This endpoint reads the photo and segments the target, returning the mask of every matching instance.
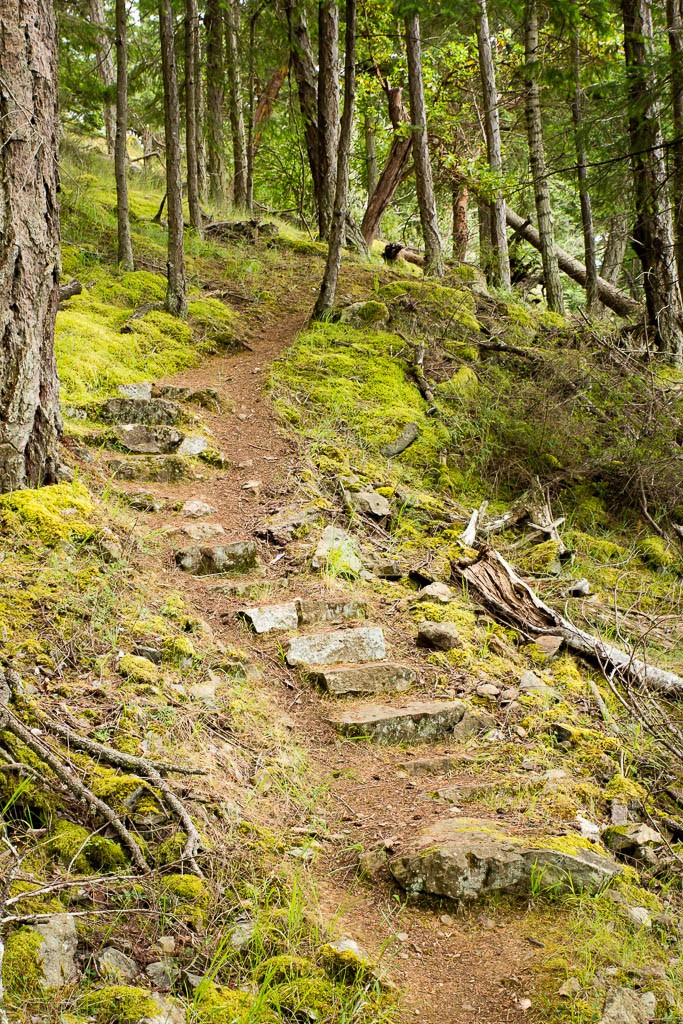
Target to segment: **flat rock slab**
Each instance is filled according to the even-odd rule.
[[[190,474],[190,466],[185,459],[177,455],[141,456],[135,458],[109,459],[107,463],[108,468],[117,478],[125,480],[136,480],[166,483],[174,483],[187,478]]]
[[[181,444],[184,435],[177,428],[163,424],[154,426],[137,423],[119,424],[115,430],[116,439],[121,446],[128,451],[140,454],[166,454],[176,451]]]
[[[349,629],[295,637],[290,641],[286,657],[287,664],[291,666],[323,666],[339,663],[360,663],[380,661],[386,657],[386,651],[383,630],[377,626],[365,626]]]
[[[296,600],[284,603],[243,609],[238,612],[239,616],[247,621],[257,634],[264,634],[272,631],[289,630],[297,630],[299,622],[298,610]]]
[[[391,507],[389,502],[386,497],[371,490],[362,490],[358,492],[351,492],[347,494],[348,503],[358,512],[369,516],[373,518],[385,518],[391,514]]]
[[[177,403],[164,399],[151,399],[125,398],[112,398],[101,405],[100,416],[108,422],[127,424],[168,425],[175,426],[181,418],[181,409]]]
[[[225,534],[224,528],[219,524],[211,522],[196,522],[184,524],[178,528],[178,532],[182,533],[192,541],[199,544],[212,540]]]
[[[151,396],[169,399],[179,402],[185,402],[195,404],[213,411],[220,411],[220,397],[217,390],[209,388],[196,390],[189,387],[174,385],[154,385],[151,391]]]
[[[323,669],[311,669],[307,674],[319,685],[335,696],[360,695],[405,692],[417,681],[417,673],[408,666],[387,662],[358,666],[335,666]]]
[[[439,821],[421,834],[410,850],[389,861],[390,872],[401,887],[411,894],[420,893],[451,898],[458,901],[473,900],[504,894],[524,896],[543,889],[553,893],[598,892],[620,873],[620,867],[608,856],[580,846],[569,837],[549,838],[547,844],[557,843],[558,849],[545,847],[544,843],[504,833],[493,822],[468,819]]]
[[[192,456],[197,456],[206,451],[209,446],[207,439],[201,436],[197,435],[195,436],[186,436],[182,441],[178,449],[179,455]]]
[[[245,572],[255,567],[258,561],[258,554],[256,545],[252,540],[219,545],[193,546],[176,552],[175,557],[176,564],[182,569],[195,575],[204,575]]]
[[[312,563],[313,569],[322,572],[328,572],[335,575],[355,577],[361,573],[363,565],[354,540],[347,532],[337,526],[327,526],[324,531],[313,556]]]
[[[350,598],[341,597],[334,599],[298,599],[299,625],[303,626],[356,619],[363,619],[367,617],[367,608],[365,604]]]
[[[189,499],[181,505],[179,510],[182,515],[193,518],[197,518],[213,514],[217,511],[214,507],[199,499]]]
[[[419,743],[435,741],[447,736],[460,740],[490,727],[491,716],[476,711],[460,700],[446,701],[412,702],[401,708],[378,705],[367,705],[342,712],[330,718],[331,724],[342,734],[352,737],[368,736],[378,743]]]

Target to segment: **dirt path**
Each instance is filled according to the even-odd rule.
[[[187,576],[173,566],[170,554],[165,569],[169,585],[182,591],[223,641],[252,649],[254,662],[268,665],[268,684],[281,710],[294,720],[298,742],[307,749],[315,777],[330,786],[329,800],[321,808],[329,827],[313,866],[325,918],[338,920],[340,928],[380,959],[397,985],[405,991],[404,1020],[438,1024],[499,1024],[526,1019],[518,999],[531,995],[531,967],[537,951],[525,938],[523,912],[490,907],[460,913],[445,901],[411,903],[386,881],[361,882],[356,869],[359,848],[371,849],[381,843],[395,851],[418,828],[445,809],[429,796],[439,778],[413,779],[400,769],[408,751],[342,740],[325,721],[330,706],[281,663],[277,641],[251,635],[235,616],[240,601],[225,595],[224,580]],[[201,498],[218,510],[211,519],[224,527],[228,540],[251,539],[257,526],[275,511],[296,503],[297,450],[294,442],[283,434],[265,387],[270,365],[294,339],[306,320],[300,304],[293,300],[276,315],[254,326],[247,335],[250,351],[214,358],[165,382],[199,388],[217,388],[225,409],[220,414],[202,413],[202,420],[213,432],[216,447],[228,456],[233,469],[179,485],[145,485],[145,489],[170,498]],[[300,560],[286,555],[273,565],[274,548],[263,548],[271,602],[302,594],[321,595],[329,585],[307,574]],[[361,583],[343,587],[368,602],[372,619],[384,626],[392,650],[421,669],[423,693],[435,696],[408,632],[368,586]],[[419,749],[418,755],[449,751],[448,745]],[[168,529],[168,516],[153,516],[153,526]],[[252,479],[260,482],[256,491],[242,489]]]

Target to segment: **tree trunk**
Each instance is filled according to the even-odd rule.
[[[401,183],[408,165],[412,146],[411,136],[405,133],[405,127],[411,122],[402,102],[402,89],[387,87],[389,115],[394,131],[394,136],[386,162],[376,187],[369,200],[361,226],[361,232],[369,248],[370,248],[380,228],[382,218],[390,204],[397,189]]]
[[[572,109],[580,200],[586,272],[586,305],[589,312],[594,312],[598,303],[598,297],[596,253],[596,244],[592,212],[592,205],[588,182],[587,162],[583,134],[583,92],[581,83],[580,30],[577,24],[572,41],[572,67],[574,79],[574,91]]]
[[[536,0],[528,0],[526,7],[525,38],[526,80],[526,115],[529,155],[534,190],[547,304],[549,309],[558,313],[564,314],[564,300],[555,247],[553,224],[543,142],[540,96],[538,81],[538,49],[539,43],[537,5]]]
[[[405,18],[405,28],[412,127],[412,147],[414,160],[418,202],[425,252],[425,275],[443,276],[444,270],[428,143],[427,126],[422,69],[422,58],[419,15],[414,13]]]
[[[246,209],[249,214],[253,211],[254,165],[255,151],[255,107],[256,99],[255,95],[256,85],[255,66],[256,24],[262,8],[258,7],[252,14],[249,20],[248,80],[248,102],[247,143],[246,156],[247,160],[246,177]]]
[[[198,14],[196,22],[194,54],[195,107],[196,125],[197,159],[198,190],[200,201],[204,201],[208,193],[207,157],[206,150],[205,93],[203,83],[202,34],[200,30],[200,19]]]
[[[629,232],[628,217],[625,211],[621,210],[610,218],[610,226],[600,271],[600,276],[606,281],[613,285],[617,285],[620,277],[628,242]]]
[[[671,64],[672,114],[674,142],[670,152],[671,164],[673,168],[673,216],[674,220],[677,268],[679,283],[683,277],[683,0],[667,0],[667,22]]]
[[[186,277],[183,236],[182,178],[180,134],[180,113],[177,70],[174,40],[174,20],[170,0],[159,0],[159,21],[163,80],[166,159],[166,175],[168,222],[168,244],[166,308],[169,313],[182,318],[187,316]]]
[[[246,140],[241,89],[241,78],[238,43],[239,31],[239,8],[235,0],[229,0],[226,9],[225,25],[226,65],[228,88],[228,102],[232,136],[234,181],[233,192],[233,201],[238,208],[245,209],[247,205],[247,163]]]
[[[116,83],[116,76],[112,51],[112,45],[107,29],[103,0],[88,0],[88,7],[90,20],[97,29],[96,37],[97,41],[97,70],[105,92],[105,96],[103,104],[103,116],[107,151],[110,156],[114,154],[115,148],[116,118],[116,106],[112,101]]]
[[[486,0],[479,0],[479,14],[477,30],[479,61],[484,105],[484,120],[488,162],[491,169],[498,175],[502,175],[502,152],[499,117],[499,102],[488,17]],[[505,201],[500,188],[490,206],[490,224],[491,254],[487,276],[493,285],[507,289],[511,288],[511,277],[507,238],[505,212]]]
[[[492,232],[493,215],[491,204],[478,196],[477,202],[479,249],[479,264],[488,281],[492,276],[493,249]],[[508,211],[506,206],[506,216]]]
[[[223,31],[223,9],[221,0],[207,0],[205,17],[206,35],[206,128],[208,181],[210,198],[214,202],[222,202],[225,198],[226,186],[224,144],[223,117],[224,88]]]
[[[0,236],[0,492],[55,482],[58,476],[58,443],[61,430],[54,345],[54,327],[59,298],[59,263],[58,160],[59,126],[57,95],[56,21],[50,0],[4,0],[0,7]]]
[[[364,120],[364,133],[366,176],[367,197],[369,202],[376,189],[379,181],[379,166],[377,154],[376,125],[373,113],[366,113]]]
[[[196,38],[198,34],[198,17],[197,0],[186,0],[185,5],[185,117],[186,139],[187,191],[190,225],[201,234],[202,224],[199,191],[197,117],[197,99],[198,83],[196,79]]]
[[[641,304],[634,299],[620,291],[610,282],[598,276],[597,282],[599,299],[606,306],[621,316],[627,317],[641,315],[643,311]],[[542,244],[539,232],[530,225],[529,221],[522,218],[507,207],[506,212],[507,223],[517,234],[528,242],[540,252]],[[561,248],[556,247],[556,252],[559,268],[570,277],[585,288],[586,284],[586,269],[584,265]]]
[[[648,317],[655,334],[655,343],[674,365],[683,363],[683,305],[676,269],[672,218],[660,117],[658,90],[654,69],[653,25],[649,0],[621,0],[624,28],[624,46],[629,99],[629,128],[636,220],[633,234],[634,246],[642,266]]]
[[[355,102],[356,82],[356,0],[346,0],[344,102],[339,142],[335,199],[325,272],[313,315],[313,319],[319,319],[332,308],[334,302],[342,257],[342,249],[346,228],[346,219],[348,207],[349,174]]]
[[[284,65],[274,71],[262,94],[259,98],[254,117],[253,140],[254,157],[258,151],[263,131],[263,126],[271,115],[275,103],[288,74],[288,65]]]
[[[467,219],[468,189],[466,184],[456,181],[453,185],[452,197],[453,201],[453,259],[462,262],[466,257],[469,238],[469,232]]]
[[[285,10],[289,29],[290,51],[290,61],[297,84],[298,99],[303,122],[306,148],[313,185],[314,196],[317,207],[320,194],[320,171],[317,116],[317,75],[302,0],[285,0]]]
[[[126,0],[116,0],[115,11],[116,79],[116,131],[114,157],[117,201],[118,261],[127,270],[134,270],[134,261],[130,229],[128,194],[127,167],[128,160],[127,153],[128,83],[127,60],[127,19]]]
[[[338,46],[339,14],[336,0],[322,0],[319,4],[318,136],[319,146],[320,190],[318,206],[319,235],[321,239],[328,239],[332,219],[335,199],[337,171],[337,149],[339,138],[339,53]]]

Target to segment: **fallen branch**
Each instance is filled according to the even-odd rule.
[[[60,304],[76,295],[82,294],[83,287],[80,281],[75,279],[65,284],[60,286],[59,293],[59,300]]]
[[[395,440],[380,448],[380,452],[387,458],[392,458],[400,454],[416,441],[419,435],[419,430],[417,424],[409,422]]]
[[[683,697],[683,679],[674,673],[650,665],[582,630],[544,603],[530,587],[517,575],[512,567],[493,548],[481,552],[474,561],[452,564],[453,577],[459,582],[466,582],[476,593],[484,606],[495,618],[527,635],[560,635],[571,650],[598,662],[607,676],[618,675],[625,682],[649,689],[670,697]]]
[[[402,332],[396,331],[397,335],[413,349],[413,360],[410,366],[410,372],[422,396],[429,406],[425,414],[429,416],[434,416],[438,414],[438,408],[436,403],[434,394],[424,374],[424,367],[425,347],[424,343],[419,343],[411,342]]]
[[[120,333],[125,334],[134,333],[134,321],[141,319],[150,312],[163,310],[164,306],[160,303],[149,302],[142,305],[134,311],[120,329]]]

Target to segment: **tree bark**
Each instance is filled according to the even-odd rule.
[[[387,87],[389,115],[394,131],[394,136],[386,162],[375,189],[370,197],[361,225],[361,232],[369,249],[380,228],[382,218],[390,204],[397,189],[401,183],[408,165],[412,146],[412,138],[406,131],[406,127],[411,122],[402,102],[402,89]]]
[[[583,93],[581,81],[580,30],[577,24],[572,41],[572,66],[574,81],[574,92],[572,106],[578,181],[580,200],[586,272],[586,305],[589,312],[594,312],[597,306],[598,299],[596,243],[592,212],[592,206],[588,180],[588,169],[583,134]]]
[[[493,249],[492,232],[492,226],[493,216],[491,204],[485,199],[478,197],[477,202],[479,253],[479,264],[488,281],[492,276]],[[508,211],[506,206],[506,216]]]
[[[258,6],[251,15],[249,21],[248,77],[248,102],[247,143],[246,156],[247,160],[246,177],[246,209],[249,214],[253,211],[254,169],[255,147],[255,107],[256,99],[255,94],[256,86],[255,63],[256,31],[256,24],[261,12],[262,8]]]
[[[367,196],[369,201],[376,190],[379,180],[379,164],[377,154],[376,123],[372,113],[366,113],[363,126],[364,134]]]
[[[241,89],[241,75],[238,44],[239,30],[239,8],[235,0],[229,0],[226,9],[225,25],[226,67],[228,87],[228,103],[232,137],[234,181],[233,186],[233,201],[238,208],[245,209],[247,205],[247,163],[246,140]]]
[[[221,0],[207,0],[205,17],[206,37],[206,123],[207,165],[209,194],[212,202],[222,202],[225,197],[226,188],[223,119],[224,86],[223,33],[223,10]]]
[[[159,0],[159,18],[164,98],[164,119],[165,127],[168,230],[167,284],[166,307],[169,313],[184,319],[187,314],[186,277],[183,235],[182,179],[180,133],[180,115],[177,68],[174,41],[174,20],[170,0]]]
[[[255,156],[258,151],[262,135],[264,124],[272,114],[273,108],[288,74],[288,64],[274,70],[271,77],[259,99],[254,116],[253,139],[253,151]]]
[[[61,430],[54,345],[54,327],[59,298],[59,251],[58,166],[59,123],[57,101],[56,20],[50,0],[4,0],[0,7],[0,492],[55,482],[58,477],[58,443]]]
[[[422,70],[422,57],[419,15],[414,12],[405,18],[405,28],[412,127],[412,146],[415,169],[418,202],[425,252],[425,275],[442,276],[444,272],[442,252],[428,143],[426,111]]]
[[[526,115],[529,155],[534,190],[547,304],[549,309],[560,314],[564,314],[564,300],[555,247],[553,223],[544,151],[540,97],[538,81],[538,52],[539,42],[537,4],[536,0],[528,0],[526,7],[525,34],[526,81]]]
[[[108,155],[113,155],[115,150],[116,116],[116,106],[112,101],[117,79],[114,66],[111,41],[107,29],[104,7],[102,0],[88,0],[89,15],[92,23],[97,29],[97,70],[105,92],[103,104],[103,117],[105,128],[105,135]]]
[[[683,279],[683,0],[667,0],[667,21],[671,66],[671,86],[672,114],[674,141],[670,154],[673,171],[672,183],[673,189],[673,211],[675,235],[677,269],[679,282]]]
[[[599,299],[605,305],[621,316],[628,317],[641,315],[643,311],[641,304],[634,299],[620,291],[610,282],[598,276],[597,282]],[[507,223],[518,235],[522,237],[540,252],[542,244],[539,232],[524,219],[507,207],[506,212]],[[578,283],[584,287],[586,286],[586,269],[584,265],[565,251],[556,246],[556,255],[560,269]]]
[[[300,109],[303,122],[306,148],[313,185],[316,206],[318,205],[320,193],[320,170],[317,115],[317,79],[314,59],[302,0],[285,0],[285,11],[289,27],[290,59],[296,82]]]
[[[621,210],[610,218],[610,226],[599,275],[609,283],[616,286],[619,280],[628,243],[629,231],[627,212]]]
[[[130,229],[127,173],[128,81],[127,58],[127,21],[126,0],[116,0],[115,11],[116,79],[116,131],[114,155],[117,204],[118,260],[125,270],[134,270],[134,261]]]
[[[484,104],[484,122],[489,166],[497,175],[502,175],[503,166],[499,116],[499,103],[486,0],[479,0],[479,14],[477,28],[478,47],[480,71]],[[507,238],[505,212],[505,201],[499,188],[490,206],[491,255],[487,276],[493,285],[507,289],[511,288],[511,277]]]
[[[672,216],[669,194],[660,116],[658,88],[654,71],[655,60],[652,15],[649,0],[621,0],[624,28],[624,47],[629,100],[629,129],[636,221],[633,234],[634,246],[641,263],[648,315],[658,349],[675,365],[683,364],[683,305],[676,269]]]
[[[185,5],[185,118],[186,140],[187,191],[190,225],[201,234],[202,224],[199,191],[197,104],[198,83],[196,77],[196,51],[198,31],[198,15],[197,0],[186,0]]]
[[[206,144],[205,93],[203,81],[202,34],[200,30],[200,18],[198,14],[194,39],[195,44],[193,57],[194,65],[195,96],[198,190],[200,201],[204,201],[208,194],[208,181]]]
[[[344,101],[339,142],[335,199],[325,272],[313,315],[313,319],[319,319],[332,308],[334,302],[342,257],[342,248],[345,236],[348,205],[349,173],[355,104],[356,82],[356,0],[346,0],[345,33],[345,50]]]
[[[318,125],[320,188],[318,207],[319,237],[328,240],[332,219],[335,199],[337,170],[337,148],[339,140],[339,52],[338,48],[339,12],[336,0],[322,0],[319,4],[318,53]]]
[[[467,220],[468,192],[467,185],[461,182],[454,182],[452,195],[453,201],[453,259],[462,262],[466,259],[469,237],[469,232]]]

